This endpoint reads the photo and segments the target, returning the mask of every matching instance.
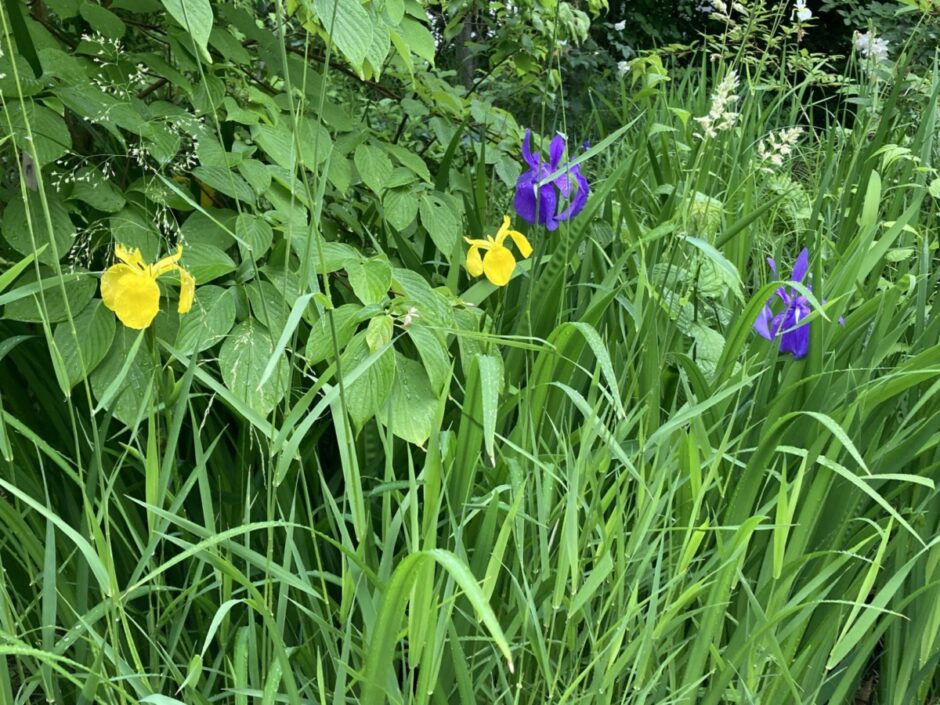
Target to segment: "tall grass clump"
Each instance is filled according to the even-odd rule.
[[[0,193],[0,589],[0,705],[48,702],[116,705],[378,703],[924,705],[940,702],[940,218],[940,67],[920,45],[841,49],[846,61],[801,50],[813,19],[772,3],[711,3],[712,32],[695,46],[645,53],[596,85],[580,86],[577,115],[565,110],[572,81],[559,42],[576,42],[589,16],[574,6],[521,2],[493,38],[494,59],[469,86],[439,68],[458,29],[437,32],[434,2],[371,1],[28,3],[8,0],[0,8],[0,152],[8,173]],[[537,115],[530,133],[512,115]]]

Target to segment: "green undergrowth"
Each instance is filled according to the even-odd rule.
[[[562,131],[592,186],[586,208],[554,232],[524,222],[511,211],[524,127],[480,85],[469,91],[432,66],[436,37],[418,0],[354,2],[49,2],[45,17],[9,0],[0,8],[0,146],[5,166],[0,254],[0,624],[0,702],[187,705],[443,703],[586,704],[931,704],[940,701],[940,395],[938,70],[916,75],[899,47],[890,62],[853,57],[846,76],[830,75],[824,61],[800,53],[793,35],[764,45],[786,18],[752,2],[752,18],[702,46],[697,58],[648,55],[592,97],[594,112],[574,117],[546,99],[537,135]],[[162,280],[161,312],[145,331],[126,329],[102,301],[98,282],[118,243],[137,248],[150,263],[179,244],[197,286],[193,310],[177,314],[178,280]],[[802,248],[810,254],[809,276],[795,289],[811,306],[809,354],[797,360],[752,328],[766,303],[788,277]],[[506,212],[535,248],[505,288],[467,276],[464,238],[494,234]],[[516,64],[519,82],[566,69],[555,54]],[[713,135],[705,121],[722,80],[731,95]],[[568,15],[545,12],[558,39]],[[814,105],[821,89],[839,100]]]

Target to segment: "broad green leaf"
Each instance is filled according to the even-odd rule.
[[[75,182],[69,200],[81,200],[96,209],[108,213],[115,213],[124,208],[126,201],[121,191],[109,180],[105,178],[97,167],[87,167],[75,173]]]
[[[51,163],[68,153],[72,146],[71,136],[63,118],[52,110],[33,101],[9,101],[7,105],[13,140],[20,151],[28,154],[37,161],[38,169]],[[4,118],[3,133],[7,133],[7,124]]]
[[[398,31],[402,39],[412,53],[424,59],[433,65],[435,57],[436,46],[433,34],[422,24],[411,18],[405,17],[398,26]]]
[[[367,260],[360,260],[347,263],[346,268],[350,285],[361,302],[366,305],[379,303],[385,299],[391,284],[391,268],[387,260],[383,257],[374,257]]]
[[[126,31],[126,26],[121,18],[106,8],[96,3],[90,2],[86,2],[81,6],[80,11],[81,17],[90,25],[92,29],[111,39],[117,39],[123,37]]]
[[[9,303],[4,307],[3,316],[8,319],[27,322],[39,322],[43,320],[54,323],[66,320],[70,312],[73,316],[78,315],[91,300],[98,285],[98,278],[86,272],[78,272],[72,275],[65,275],[62,280],[50,269],[43,267],[41,271],[41,280],[37,282],[35,269],[29,268],[10,291],[5,294],[4,299],[17,296],[18,292],[27,294]],[[41,298],[38,291],[41,287],[42,293]],[[44,301],[44,307],[40,306],[40,301]]]
[[[278,336],[285,325],[290,314],[290,306],[278,288],[270,282],[256,279],[247,285],[246,289],[253,316],[265,326],[274,336]]]
[[[395,352],[397,369],[387,402],[379,411],[379,418],[392,432],[396,436],[418,446],[424,445],[434,428],[437,417],[438,400],[433,390],[423,367],[417,362]]]
[[[360,72],[372,41],[373,29],[371,19],[359,0],[310,0],[315,15],[331,40],[354,68]]]
[[[209,0],[162,0],[163,5],[169,13],[189,34],[204,60],[211,64],[212,60],[207,47],[213,24],[213,14]]]
[[[379,196],[385,190],[392,175],[393,168],[390,159],[382,150],[367,144],[362,144],[355,150],[354,161],[357,170],[364,183],[375,193]]]
[[[126,247],[139,249],[144,260],[150,262],[154,262],[160,252],[162,239],[156,229],[152,221],[139,212],[138,207],[129,206],[110,217],[109,222],[112,235],[112,243],[125,245]]]
[[[176,339],[176,347],[179,351],[190,354],[211,348],[227,336],[235,321],[236,310],[234,289],[210,285],[197,287],[192,309],[186,314],[180,315],[180,324]]]
[[[264,256],[273,243],[273,231],[270,225],[260,216],[247,213],[242,213],[237,218],[235,228],[236,237],[240,240],[239,247],[242,253],[242,258],[256,260]]]
[[[234,271],[236,267],[234,261],[223,251],[210,245],[194,244],[184,248],[180,264],[195,278],[197,285],[206,283]]]
[[[375,352],[391,342],[393,329],[393,322],[391,317],[385,314],[373,317],[369,322],[366,332],[366,341],[369,348],[370,352]]]
[[[235,242],[232,233],[235,229],[237,216],[234,211],[226,209],[205,208],[205,212],[199,211],[191,213],[181,226],[181,238],[185,248],[194,245],[204,245],[211,246],[220,250],[226,250]]]
[[[439,252],[448,260],[453,255],[461,234],[461,224],[455,211],[449,202],[436,193],[428,193],[421,196],[419,208],[421,223],[428,232]]]
[[[67,320],[57,325],[54,334],[54,341],[64,365],[70,388],[82,381],[104,358],[111,346],[116,328],[116,319],[113,313],[105,308],[101,301],[96,300],[74,318],[74,328]]]
[[[450,377],[451,369],[451,362],[449,353],[438,333],[422,323],[420,319],[406,328],[407,333],[416,347],[435,394],[440,394]]]
[[[259,387],[265,366],[274,349],[274,342],[268,330],[258,322],[248,319],[237,325],[223,344],[219,354],[219,364],[224,383],[236,397],[261,416],[268,416],[287,391],[290,380],[290,366],[286,357],[282,355],[271,378],[263,385]]]
[[[341,353],[352,337],[361,321],[360,314],[362,307],[357,304],[351,303],[338,306],[332,313],[333,323],[331,328],[329,314],[325,312],[314,324],[309,335],[304,353],[308,363],[312,365],[332,358],[334,354],[332,331],[335,327],[336,341],[336,347]]]
[[[418,212],[418,200],[412,188],[403,188],[399,189],[390,189],[385,192],[383,202],[385,217],[388,223],[397,230],[403,230],[413,222]]]
[[[223,167],[199,166],[194,169],[192,173],[200,182],[225,195],[251,205],[255,204],[255,191],[243,178],[230,168]]]
[[[154,360],[147,345],[138,343],[145,333],[118,325],[110,350],[100,365],[91,373],[90,381],[94,397],[116,418],[128,426],[133,426],[147,416],[149,402],[156,391],[154,387],[156,381]]]
[[[396,377],[396,359],[394,350],[388,348],[380,353],[371,353],[367,344],[364,333],[359,333],[352,341],[341,357],[343,374],[348,376],[361,365],[367,365],[363,373],[345,388],[346,407],[357,433],[383,407]]]
[[[3,212],[2,231],[5,239],[19,254],[28,255],[43,245],[49,245],[38,257],[40,262],[51,265],[58,259],[65,257],[72,245],[76,235],[76,231],[65,205],[55,192],[49,191],[46,197],[48,208],[48,221],[38,193],[28,192],[28,204],[21,198],[16,198],[7,204]],[[52,236],[50,242],[50,227]]]

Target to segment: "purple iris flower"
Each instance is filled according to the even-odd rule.
[[[544,162],[540,153],[534,154],[530,150],[531,131],[527,129],[522,145],[522,155],[530,169],[522,174],[517,181],[514,206],[520,217],[531,224],[544,224],[549,231],[556,230],[559,223],[575,216],[584,208],[589,194],[589,186],[578,165],[565,168],[562,163],[566,147],[566,139],[558,133],[552,140],[549,149],[549,162]],[[564,167],[564,172],[554,179],[543,184],[539,184]]]
[[[789,293],[785,287],[780,287],[774,296],[769,299],[758,316],[754,324],[755,331],[767,340],[780,339],[780,352],[791,353],[797,359],[807,356],[810,332],[809,323],[800,323],[810,315],[812,309],[807,299],[791,287]],[[809,262],[808,250],[804,248],[794,264],[791,281],[802,282],[808,270]],[[775,315],[770,305],[778,298],[786,305],[783,311]],[[775,261],[768,257],[768,263],[775,277],[779,278]]]

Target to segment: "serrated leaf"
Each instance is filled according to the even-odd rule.
[[[62,360],[70,389],[80,382],[95,369],[107,354],[111,346],[116,328],[115,315],[105,308],[101,301],[95,301],[74,318],[74,327],[66,321],[57,325],[54,334],[54,341]]]
[[[249,319],[238,324],[223,344],[219,354],[219,363],[224,383],[237,398],[258,414],[266,417],[283,397],[289,385],[290,367],[287,359],[283,354],[276,364],[274,373],[266,383],[259,387],[265,367],[274,350],[274,341],[266,328],[256,321]]]

